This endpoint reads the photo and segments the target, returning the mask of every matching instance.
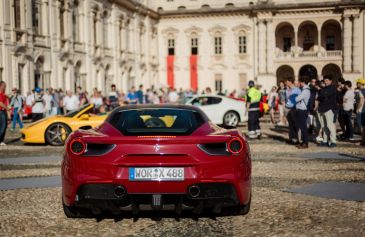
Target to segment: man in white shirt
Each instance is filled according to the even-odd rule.
[[[170,91],[168,95],[169,103],[173,104],[177,104],[179,97],[178,92],[177,94],[176,89],[170,89]]]
[[[66,112],[67,113],[71,111],[75,110],[79,108],[79,104],[80,104],[78,97],[74,95],[73,94],[72,92],[68,90],[65,97],[63,99],[63,105],[64,109]]]
[[[43,97],[41,93],[41,89],[40,88],[36,88],[32,98],[31,100],[32,108],[32,122],[38,121],[44,117],[45,107],[45,103]]]
[[[345,94],[343,100],[344,117],[345,131],[344,136],[345,140],[351,140],[353,139],[354,129],[352,123],[352,115],[354,107],[355,99],[355,94],[353,88],[352,90],[352,85],[351,81],[346,81],[345,84],[346,93]]]
[[[44,93],[43,97],[45,104],[45,109],[46,117],[48,117],[51,113],[52,106],[51,104],[52,100],[52,96],[49,91],[50,90],[46,89],[45,94]]]

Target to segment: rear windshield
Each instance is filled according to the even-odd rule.
[[[189,135],[204,123],[204,120],[198,112],[184,109],[133,109],[118,112],[113,114],[113,117],[108,120],[111,124],[125,135],[130,136],[153,135]]]

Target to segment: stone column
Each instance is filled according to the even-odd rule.
[[[121,36],[120,34],[121,40],[121,50],[123,53],[124,56],[127,48],[127,42],[128,38],[127,33],[127,29],[128,25],[127,24],[127,20],[122,20],[121,23]]]
[[[360,46],[361,28],[360,15],[354,15],[353,22],[353,50],[352,55],[353,55],[352,59],[353,71],[356,72],[360,72],[361,70],[361,50]]]
[[[321,39],[322,41],[321,36],[321,26],[319,26],[318,33],[318,55],[321,56],[322,46],[322,44]]]
[[[135,34],[135,30],[137,26],[136,21],[137,21],[136,17],[131,17],[130,19],[130,23],[128,29],[128,34],[129,38],[128,45],[128,52],[136,53],[135,52],[135,46],[136,42],[135,41],[136,39]]]
[[[265,55],[266,47],[266,27],[264,21],[259,19],[258,22],[258,49],[259,53],[258,58],[259,70],[259,74],[265,74],[266,72],[266,59]]]
[[[294,41],[295,39],[294,46],[295,46],[294,49],[295,57],[298,57],[299,50],[298,39],[298,29],[294,29]]]
[[[266,36],[267,36],[266,52],[266,56],[267,62],[266,60],[267,68],[267,73],[272,74],[270,73],[274,73],[274,67],[273,58],[275,51],[275,41],[273,37],[275,33],[273,30],[273,26],[272,19],[268,19],[270,20],[267,20],[267,32]]]
[[[352,23],[349,15],[345,15],[344,18],[344,31],[343,36],[344,36],[343,61],[343,66],[344,72],[351,72],[352,70],[351,56],[352,46]]]
[[[94,11],[90,11],[88,15],[89,26],[89,30],[87,31],[89,35],[87,43],[92,49],[96,43],[96,40],[94,36],[95,35],[94,30],[96,27],[94,25],[94,20],[96,16],[96,12]]]
[[[127,19],[123,29],[122,31],[124,32],[124,39],[122,43],[123,43],[123,47],[122,47],[125,54],[129,51],[130,44],[129,42],[129,38],[130,30],[129,32],[130,24],[131,24],[130,19]]]
[[[41,6],[41,15],[42,13],[41,22],[41,30],[42,34],[48,38],[49,36],[49,25],[48,2],[47,0],[43,0]]]

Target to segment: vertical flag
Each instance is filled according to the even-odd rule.
[[[168,55],[167,58],[167,83],[169,87],[174,88],[174,55]]]
[[[196,55],[191,55],[190,58],[190,71],[191,75],[190,79],[191,89],[196,90],[197,90],[198,86],[198,81],[197,66],[197,62],[198,56]]]

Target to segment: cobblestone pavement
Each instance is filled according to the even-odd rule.
[[[312,236],[364,236],[365,230],[365,202],[360,202],[336,200],[283,192],[284,189],[320,182],[330,181],[351,182],[365,182],[365,164],[364,160],[338,159],[312,159],[316,154],[330,152],[343,153],[355,156],[365,156],[365,149],[355,144],[340,144],[336,149],[319,148],[312,144],[309,150],[299,151],[295,148],[284,144],[281,139],[285,134],[265,128],[265,136],[261,141],[250,141],[253,158],[253,192],[251,212],[247,216],[221,217],[204,216],[200,217],[188,213],[178,217],[172,213],[148,212],[133,217],[128,215],[115,217],[109,216],[92,219],[67,219],[63,213],[61,203],[61,188],[22,189],[6,191],[0,191],[0,236],[157,236]],[[59,161],[50,161],[46,163],[0,164],[0,179],[10,178],[60,175]],[[61,155],[63,149],[46,146],[24,146],[16,142],[0,150],[0,158],[52,155]]]

